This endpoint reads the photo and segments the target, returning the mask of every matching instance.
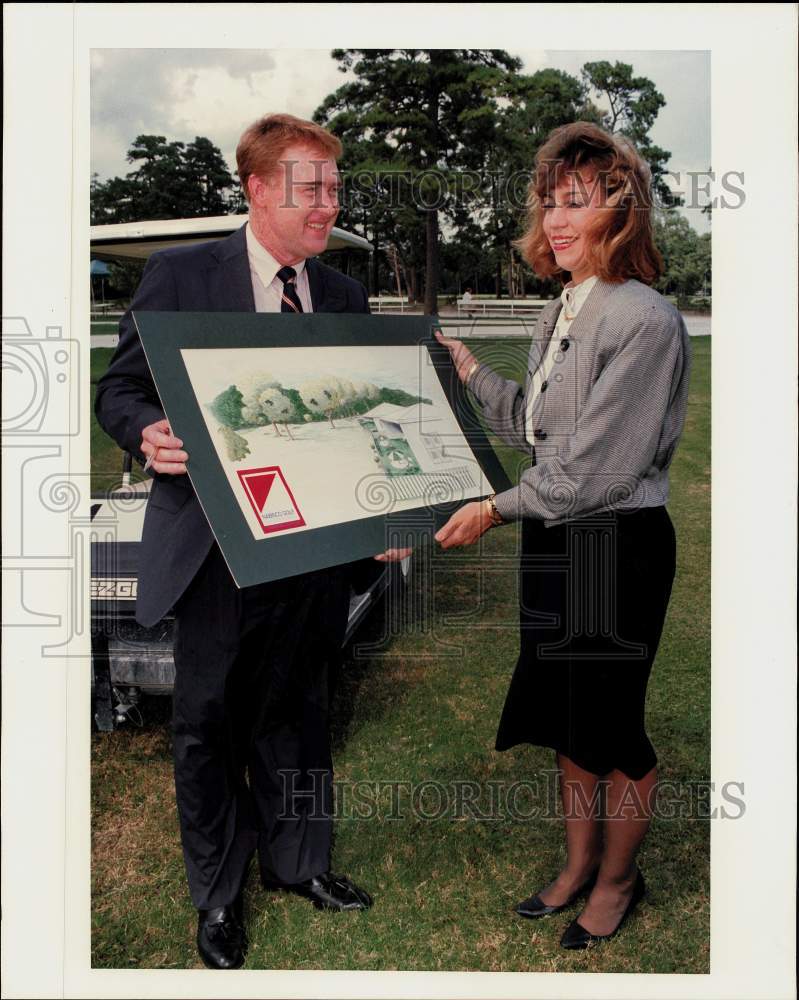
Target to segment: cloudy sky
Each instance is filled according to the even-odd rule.
[[[159,49],[93,49],[91,67],[92,168],[102,179],[126,173],[132,166],[125,161],[126,150],[138,134],[161,134],[169,140],[191,141],[197,135],[209,137],[222,151],[232,170],[235,166],[235,147],[242,128],[267,111],[284,111],[309,118],[325,96],[347,80],[327,50]],[[710,56],[703,51],[565,51],[508,49],[522,60],[527,74],[550,66],[578,76],[583,63],[600,59],[631,63],[636,74],[650,78],[667,100],[652,130],[653,141],[671,152],[670,171],[704,171],[710,167]],[[695,209],[684,212],[696,229],[707,231],[706,218]]]

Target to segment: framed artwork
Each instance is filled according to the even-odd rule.
[[[434,532],[461,504],[507,489],[510,485],[463,390],[446,351],[434,338],[435,317],[383,316],[325,313],[295,315],[247,313],[141,312],[133,315],[166,415],[189,455],[189,476],[236,583],[242,587],[372,556],[397,543],[398,531],[404,539]]]

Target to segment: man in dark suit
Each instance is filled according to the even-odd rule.
[[[330,873],[332,772],[328,727],[328,666],[340,649],[347,621],[352,566],[344,566],[237,590],[185,472],[191,446],[173,435],[164,414],[130,313],[143,310],[369,312],[364,286],[317,262],[338,213],[340,142],[326,130],[288,115],[269,115],[247,128],[237,148],[238,173],[249,204],[248,223],[226,240],[153,253],[128,312],[121,321],[119,346],[97,389],[96,412],[103,429],[154,473],[140,549],[137,621],[152,626],[174,607],[176,623],[173,731],[177,804],[190,893],[198,912],[198,948],[204,963],[213,968],[240,968],[247,947],[240,896],[251,858],[257,849],[263,885],[304,895],[320,908],[344,910],[369,908],[372,899],[347,878]]]

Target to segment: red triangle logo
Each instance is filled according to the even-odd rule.
[[[282,472],[278,466],[259,469],[237,470],[238,477],[246,495],[257,517],[264,534],[306,526],[305,522]]]
[[[276,477],[276,473],[265,473],[261,475],[250,477],[248,484],[255,505],[258,511],[262,511],[264,507],[274,481]]]

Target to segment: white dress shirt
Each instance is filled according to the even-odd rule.
[[[597,281],[597,276],[591,276],[577,285],[570,284],[564,287],[561,297],[563,306],[541,362],[533,376],[527,405],[525,427],[526,438],[531,445],[535,446],[535,429],[538,425],[535,411],[541,396],[541,387],[549,378],[555,363],[555,355],[559,352],[561,340],[568,336],[569,328]]]
[[[257,240],[248,221],[246,228],[246,240],[256,312],[281,312],[281,298],[284,284],[276,275],[282,266]],[[304,313],[313,311],[305,259],[296,264],[292,265],[297,274],[295,285]]]

